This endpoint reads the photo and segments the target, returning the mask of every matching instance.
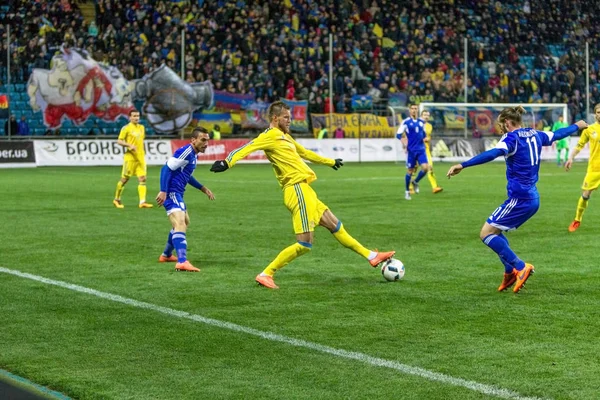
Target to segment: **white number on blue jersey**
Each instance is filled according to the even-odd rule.
[[[535,136],[533,136],[527,139],[526,138],[527,145],[528,143],[529,149],[530,161],[532,166],[537,165],[539,162],[539,155],[537,142]]]

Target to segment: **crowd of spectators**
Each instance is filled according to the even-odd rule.
[[[10,45],[12,79],[26,81],[32,68],[48,67],[50,58],[63,42],[86,49],[97,60],[118,66],[128,79],[139,78],[164,62],[178,72],[183,62],[188,82],[211,80],[217,90],[254,95],[256,99],[269,102],[281,97],[309,101],[310,112],[329,112],[329,33],[333,38],[333,103],[336,111],[349,111],[351,95],[370,94],[376,102],[402,92],[409,101],[464,102],[464,74],[463,39],[468,38],[468,60],[467,101],[475,102],[567,102],[573,116],[579,115],[585,105],[585,42],[590,41],[590,66],[591,104],[600,102],[598,83],[600,26],[593,23],[593,16],[600,13],[600,2],[563,0],[415,0],[400,2],[393,0],[335,0],[324,2],[309,0],[203,0],[185,1],[123,0],[99,0],[95,2],[96,20],[89,23],[82,16],[78,2],[71,0],[8,0],[9,11],[2,15],[0,54],[6,53],[6,23],[12,26]],[[185,32],[185,57],[181,59],[181,30]],[[6,68],[6,59],[3,55],[0,66]]]

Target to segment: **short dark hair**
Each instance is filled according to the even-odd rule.
[[[198,126],[194,128],[191,135],[192,138],[197,138],[201,135],[199,134],[208,134],[208,130],[201,126]]]
[[[268,108],[267,114],[269,122],[270,121],[274,118],[272,117],[278,116],[281,114],[282,110],[290,110],[290,108],[285,102],[281,101],[274,101]]]
[[[133,109],[131,110],[130,110],[128,115],[130,116],[134,113],[140,113],[137,109]]]

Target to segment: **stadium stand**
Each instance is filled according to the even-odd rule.
[[[357,1],[337,0],[322,4],[305,0],[169,1],[139,0],[80,2],[65,0],[44,1],[11,0],[0,8],[0,54],[6,55],[6,24],[14,26],[10,43],[12,85],[0,85],[0,92],[9,93],[12,107],[19,116],[28,111],[25,83],[33,68],[47,68],[52,56],[64,41],[88,50],[97,60],[117,66],[128,79],[139,78],[164,62],[178,72],[183,61],[188,82],[211,80],[217,89],[253,95],[268,102],[283,97],[308,100],[310,112],[328,112],[328,33],[334,33],[334,105],[337,112],[350,112],[350,97],[354,94],[371,94],[375,100],[384,101],[395,93],[404,93],[410,101],[464,102],[462,38],[469,37],[468,102],[566,102],[574,119],[582,118],[585,105],[585,41],[596,43],[600,30],[591,20],[600,10],[600,3],[592,1],[572,2],[568,0],[492,1],[462,0],[397,2],[390,0]],[[598,45],[590,46],[590,65],[591,104],[600,102],[598,75],[599,63]],[[45,134],[39,113],[28,114],[33,134]],[[63,127],[68,133],[87,134],[94,123],[88,127]],[[0,58],[0,80],[5,83],[7,75],[6,56]],[[185,60],[180,59],[180,32],[185,28]],[[114,133],[111,127],[98,122],[104,133]]]

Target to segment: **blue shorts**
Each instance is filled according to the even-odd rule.
[[[167,215],[177,211],[181,211],[186,212],[186,205],[183,200],[183,194],[179,193],[169,192],[165,201],[163,205],[166,211]]]
[[[422,164],[427,164],[428,160],[427,155],[425,149],[421,150],[415,151],[409,151],[407,155],[406,165],[408,169],[411,169],[416,167],[417,163]]]
[[[487,220],[487,223],[503,231],[507,231],[516,229],[526,222],[529,219],[538,211],[540,204],[539,198],[533,199],[523,199],[509,198],[493,212]]]

